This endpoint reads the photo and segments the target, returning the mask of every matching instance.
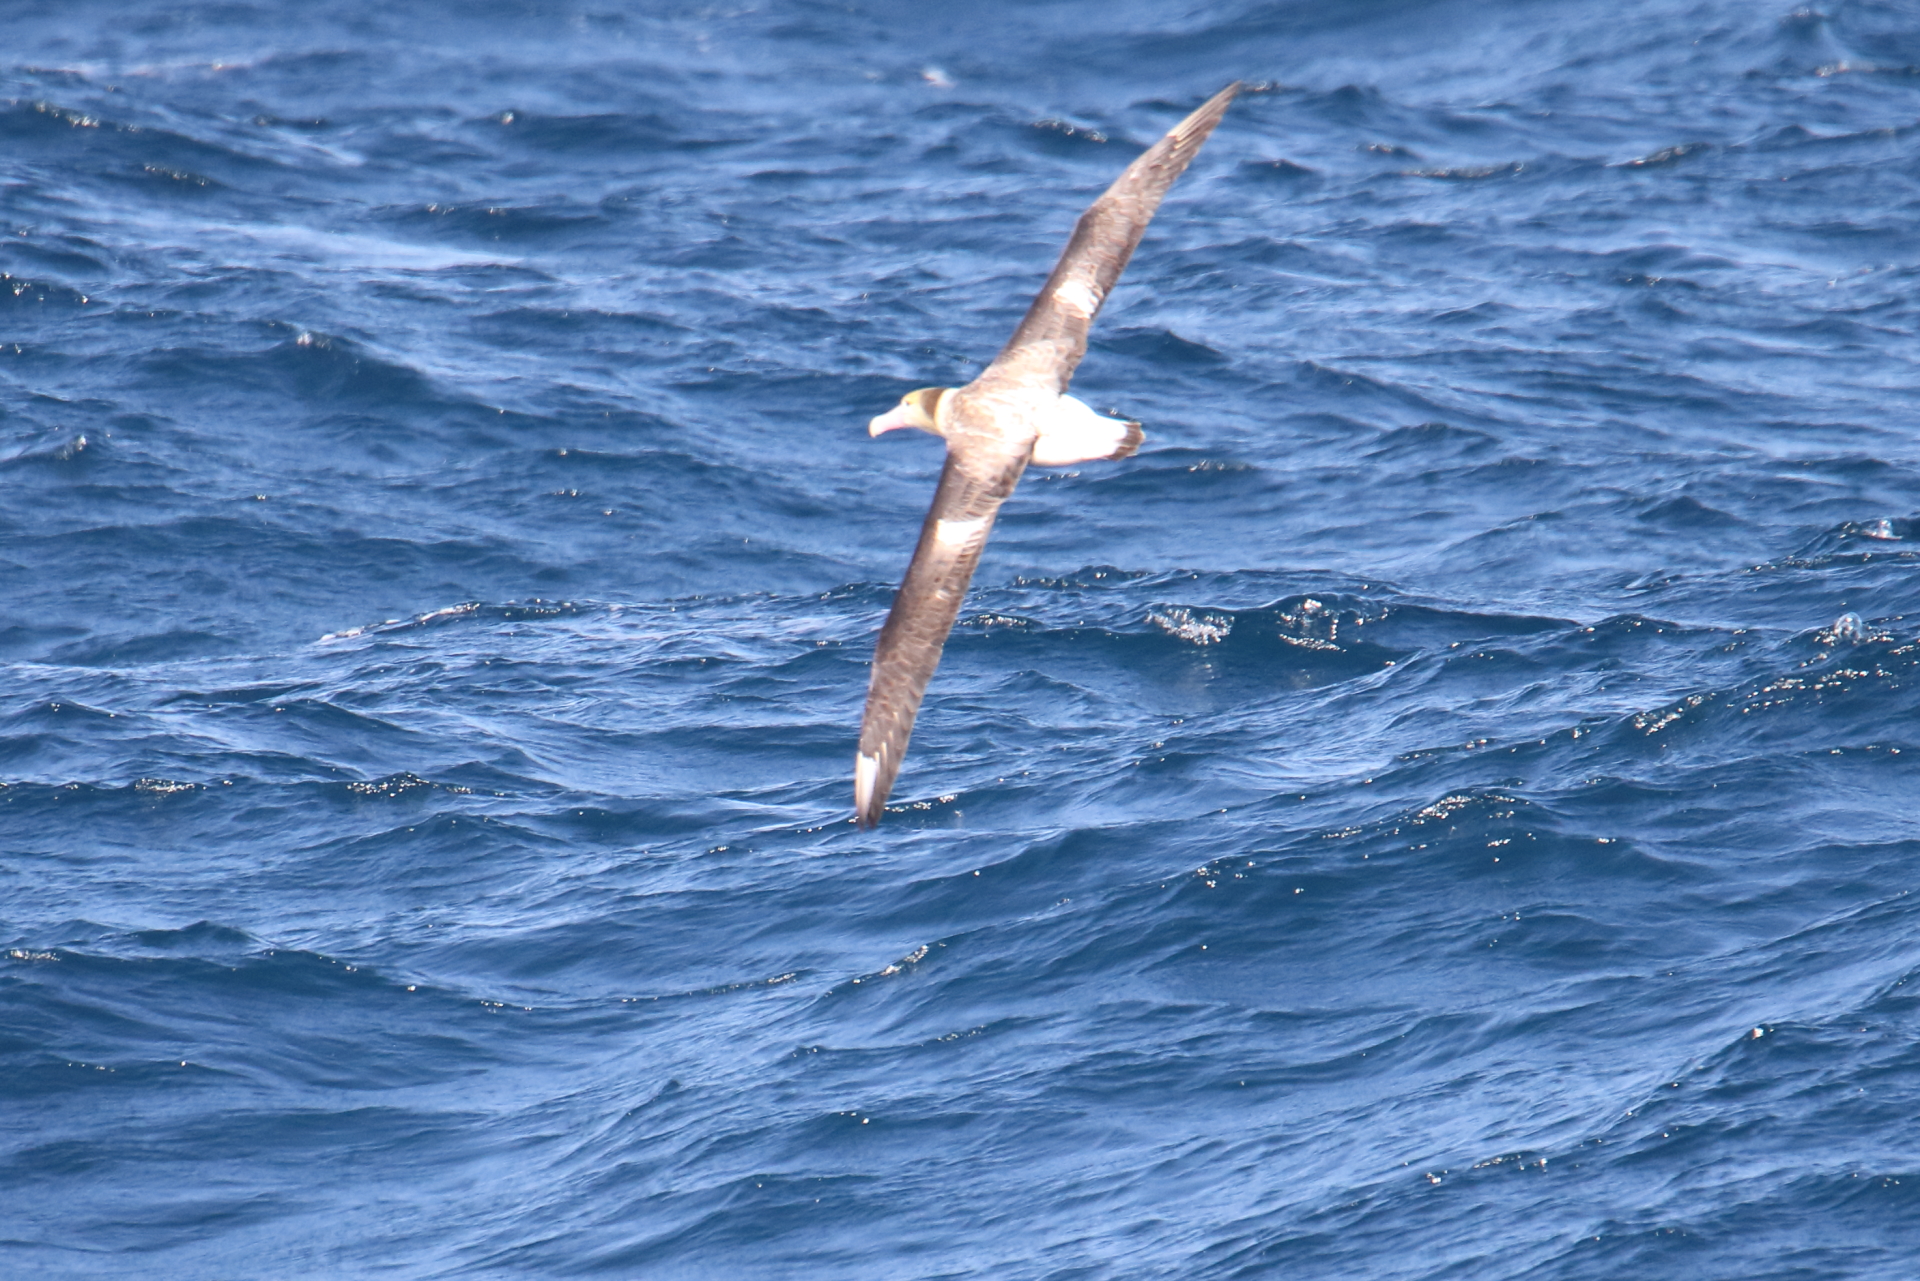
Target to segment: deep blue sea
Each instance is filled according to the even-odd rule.
[[[1920,1240],[1920,4],[1813,0],[1080,0],[41,3],[0,6],[0,1275],[24,1278],[1174,1279],[1909,1280]],[[1000,518],[881,828],[851,823],[852,756],[871,652],[940,470],[940,442],[865,431],[905,390],[967,381],[1008,337],[1086,203],[1182,114],[1233,78],[1250,85],[1162,209],[1098,324],[1075,393],[1147,424],[1137,458],[1029,475]]]

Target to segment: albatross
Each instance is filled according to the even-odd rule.
[[[985,371],[964,387],[916,389],[868,425],[871,437],[899,428],[916,428],[945,438],[947,459],[907,572],[877,642],[855,764],[855,818],[862,830],[878,824],[903,759],[918,711],[997,514],[1029,464],[1050,467],[1132,456],[1144,438],[1139,423],[1101,415],[1066,391],[1085,350],[1090,325],[1122,273],[1167,191],[1194,158],[1242,86],[1236,81],[1208,100],[1133,162],[1079,219],[1064,252],[1009,341]]]

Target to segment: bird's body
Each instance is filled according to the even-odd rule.
[[[1065,392],[1084,352],[1088,330],[1166,192],[1203,144],[1240,87],[1236,82],[1208,101],[1134,162],[1080,219],[1064,253],[1007,346],[978,378],[961,389],[918,389],[869,425],[871,434],[912,426],[942,436],[947,442],[946,464],[911,563],[876,647],[855,769],[856,817],[862,828],[877,823],[903,758],[915,717],[998,511],[1030,463],[1051,467],[1134,454],[1143,437],[1138,423],[1102,416]]]

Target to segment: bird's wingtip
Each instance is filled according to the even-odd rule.
[[[1183,144],[1191,143],[1195,147],[1201,144],[1223,117],[1237,94],[1244,86],[1244,82],[1235,80],[1201,104],[1171,130],[1169,135]]]
[[[1246,86],[1244,81],[1235,79],[1209,98],[1198,110],[1206,111],[1210,108],[1217,108],[1222,112]]]
[[[857,752],[855,775],[855,819],[860,830],[869,830],[877,825],[884,810],[884,796],[876,795],[876,786],[879,769],[879,756]]]

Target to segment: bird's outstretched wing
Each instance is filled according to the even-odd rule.
[[[856,763],[856,818],[863,829],[878,823],[902,761],[918,710],[1001,504],[1010,496],[1032,454],[1032,424],[1009,425],[997,433],[993,421],[973,421],[948,432],[949,455],[912,561],[876,646]],[[1191,114],[1137,160],[1080,219],[1062,257],[1010,342],[968,390],[985,393],[971,399],[990,413],[998,391],[1064,393],[1084,352],[1089,325],[1126,265],[1166,191],[1198,152],[1240,87],[1236,81]]]
[[[950,453],[908,571],[876,645],[856,762],[856,818],[863,829],[877,824],[901,764],[927,684],[932,677],[999,508],[1016,485],[1025,465],[1024,459],[992,470],[988,477],[975,477]]]
[[[1064,392],[1084,353],[1091,323],[1124,270],[1166,192],[1199,151],[1242,86],[1236,80],[1189,115],[1133,163],[1081,217],[1059,261],[1014,334],[979,381],[1019,383]]]

